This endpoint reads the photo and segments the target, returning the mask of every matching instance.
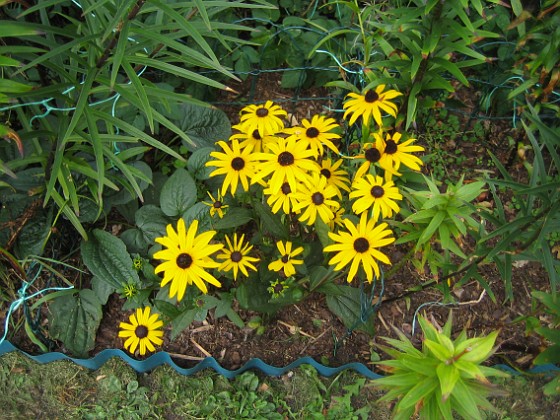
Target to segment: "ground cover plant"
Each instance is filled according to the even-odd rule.
[[[478,416],[477,406],[488,408],[483,391],[489,367],[478,365],[500,350],[500,329],[517,327],[537,344],[523,363],[559,363],[557,350],[560,207],[557,40],[559,9],[553,2],[544,2],[540,11],[528,10],[513,1],[510,9],[498,3],[463,0],[372,4],[357,2],[159,2],[154,0],[111,3],[54,1],[29,7],[11,1],[2,5],[0,111],[5,118],[1,151],[1,239],[4,337],[17,331],[36,352],[59,349],[84,358],[104,345],[121,346],[139,359],[163,347],[183,361],[227,353],[232,367],[252,356],[217,346],[208,351],[211,342],[200,343],[197,335],[214,329],[265,345],[261,338],[274,334],[275,321],[289,330],[289,341],[309,340],[292,358],[311,350],[320,338],[329,343],[316,356],[327,364],[353,339],[366,345],[359,353],[369,363],[378,362],[379,330],[384,326],[399,352],[383,347],[396,360],[380,362],[395,368],[387,398],[396,396],[395,415],[407,413]],[[312,110],[304,102],[295,113],[271,96],[275,84],[266,85],[260,100],[243,103],[227,113],[205,103],[210,97],[228,100],[254,84],[249,70],[264,64],[293,67],[274,80],[283,90],[321,85],[331,96],[328,107]],[[463,308],[484,302],[515,307],[521,287],[527,288],[528,304],[514,314],[464,333],[472,318],[458,318],[442,327],[441,308]],[[410,355],[440,366],[425,387],[405,390],[422,370],[408,373]],[[323,312],[304,313],[309,329],[277,317],[322,305]],[[408,329],[387,317],[386,308],[411,312]],[[507,120],[469,127],[479,110]],[[425,335],[423,352],[416,349],[415,325],[419,322]],[[538,285],[526,284],[529,268],[542,277]],[[176,350],[186,344],[198,352],[188,357]],[[490,136],[492,123],[504,130],[506,137]],[[558,377],[545,390],[557,394]],[[336,73],[319,71],[329,60]],[[450,118],[453,106],[467,111]],[[280,59],[288,44],[297,49]],[[434,326],[419,315],[428,310]],[[492,90],[476,89],[482,79]]]

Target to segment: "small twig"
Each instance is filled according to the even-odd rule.
[[[316,339],[315,337],[303,331],[298,327],[279,320],[278,323],[288,328],[290,333],[293,334],[300,334],[310,338],[314,340]]]
[[[170,353],[168,351],[168,353],[171,357],[176,358],[187,360],[196,361],[200,361],[204,360],[204,357],[195,356],[183,355],[184,354]]]
[[[212,357],[212,355],[207,351],[199,344],[192,338],[190,338],[190,340],[195,347],[202,353],[207,357]]]
[[[192,334],[207,331],[212,329],[215,327],[212,325],[205,325],[198,327],[190,331]]]

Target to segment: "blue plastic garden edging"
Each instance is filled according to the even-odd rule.
[[[35,356],[30,355],[18,349],[9,342],[5,340],[0,346],[0,356],[16,351],[37,362],[43,364],[59,360],[69,360],[79,365],[92,370],[98,369],[112,357],[119,357],[127,363],[135,370],[140,373],[148,372],[159,366],[167,364],[180,374],[189,376],[207,368],[212,368],[219,374],[229,379],[233,379],[238,375],[250,369],[258,369],[268,376],[280,376],[291,370],[305,364],[309,365],[316,369],[319,375],[329,377],[351,368],[361,375],[369,379],[377,379],[383,377],[373,372],[361,363],[355,362],[346,364],[339,367],[328,367],[321,364],[310,357],[302,357],[284,367],[277,367],[269,365],[258,358],[251,359],[240,368],[236,370],[229,370],[224,368],[212,357],[205,358],[192,368],[182,368],[176,365],[169,354],[165,352],[158,352],[144,360],[135,360],[121,350],[115,349],[109,349],[103,350],[91,359],[72,358],[60,352],[53,352]],[[550,364],[537,366],[526,372],[535,374],[542,373],[551,373],[560,370],[558,366]],[[506,371],[514,375],[522,373],[506,365],[496,365],[495,367]]]
[[[112,357],[119,357],[131,366],[137,372],[142,373],[152,370],[161,365],[167,364],[180,374],[185,375],[191,375],[207,368],[211,368],[228,379],[232,379],[244,372],[251,369],[258,369],[268,376],[280,376],[301,365],[308,364],[315,368],[320,375],[328,377],[339,373],[347,369],[352,369],[369,379],[376,379],[382,377],[373,372],[361,363],[350,363],[337,367],[328,367],[316,362],[312,357],[304,357],[297,360],[284,367],[276,367],[267,364],[260,359],[256,358],[250,360],[237,370],[229,370],[224,368],[212,357],[205,358],[192,368],[182,368],[176,365],[169,354],[165,352],[158,352],[144,360],[135,360],[121,350],[113,349],[106,349],[89,359],[82,359],[72,358],[60,352],[53,352],[35,356],[30,355],[18,349],[9,342],[5,340],[0,346],[0,356],[6,353],[16,351],[41,364],[59,360],[69,360],[81,366],[94,370],[98,369]]]

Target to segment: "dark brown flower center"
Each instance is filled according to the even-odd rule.
[[[257,129],[255,129],[252,134],[252,137],[257,140],[261,140],[262,139]]]
[[[282,166],[288,166],[293,164],[295,160],[293,154],[285,151],[286,152],[281,152],[278,156],[278,163]]]
[[[325,178],[329,179],[331,177],[331,173],[329,169],[323,168],[320,172]]]
[[[320,133],[318,129],[314,127],[309,127],[306,131],[306,136],[310,138],[314,138],[318,136]]]
[[[279,283],[275,285],[274,284],[273,290],[275,294],[279,294],[280,293],[284,290],[284,286],[280,283]]]
[[[398,149],[397,145],[394,140],[389,140],[387,141],[386,142],[385,153],[389,154],[393,154],[398,151],[396,150]]]
[[[354,241],[354,242],[353,246],[356,252],[362,253],[366,252],[369,248],[370,245],[368,240],[366,238],[360,237]]]
[[[291,193],[291,189],[289,184],[288,182],[284,182],[281,187],[281,190],[284,195],[287,195]]]
[[[135,336],[141,339],[147,337],[149,332],[147,327],[143,325],[138,325],[135,330]]]
[[[319,192],[315,192],[312,196],[312,201],[315,205],[319,205],[323,204],[324,200],[324,196],[323,194]]]
[[[243,158],[239,157],[235,157],[231,162],[231,166],[234,170],[239,171],[243,169],[245,165],[245,162]]]
[[[256,114],[257,116],[262,118],[268,116],[269,112],[269,111],[267,108],[263,107],[256,109]]]
[[[369,162],[374,163],[380,160],[381,155],[378,149],[376,148],[371,148],[365,151],[365,157]]]
[[[376,185],[370,191],[371,195],[375,198],[379,198],[383,196],[384,195],[384,191],[383,187]]]
[[[190,267],[193,262],[193,261],[192,257],[188,254],[186,253],[182,253],[177,257],[176,262],[177,266],[182,269],[185,269]]]
[[[243,256],[241,252],[237,251],[233,251],[230,257],[232,261],[236,263],[240,261],[242,261],[241,260]]]
[[[372,103],[378,100],[379,99],[379,95],[373,90],[369,90],[365,95],[365,101],[368,103]]]
[[[282,256],[281,260],[283,263],[287,263],[288,262],[290,258],[289,255],[285,254],[287,255]]]
[[[216,208],[221,208],[222,206],[222,202],[217,200],[213,203],[213,207]]]

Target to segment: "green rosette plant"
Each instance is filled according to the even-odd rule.
[[[455,340],[451,340],[452,318],[451,313],[443,329],[439,330],[424,317],[419,316],[419,321],[424,337],[421,350],[416,349],[412,343],[401,331],[396,331],[400,339],[383,338],[393,348],[377,345],[394,359],[376,362],[391,374],[375,381],[376,385],[389,391],[379,401],[388,401],[397,400],[393,413],[395,419],[408,419],[415,414],[423,418],[434,419],[438,418],[453,419],[454,412],[464,418],[473,419],[482,419],[480,409],[496,411],[486,397],[494,388],[487,378],[494,376],[508,377],[508,374],[497,369],[480,365],[493,354],[493,347],[499,332],[495,331],[486,336],[473,338],[468,338],[464,329]]]

